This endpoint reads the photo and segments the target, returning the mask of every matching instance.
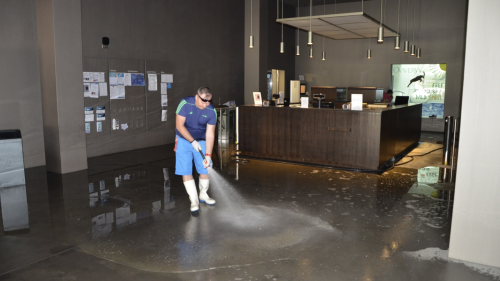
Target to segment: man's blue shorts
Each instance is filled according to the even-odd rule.
[[[176,142],[175,146],[176,158],[175,174],[183,176],[192,175],[193,171],[192,164],[194,159],[196,169],[199,174],[208,174],[207,170],[203,165],[203,159],[199,152],[195,150],[189,142],[183,138],[176,135]],[[198,141],[202,149],[203,155],[205,154],[206,145],[206,141]]]

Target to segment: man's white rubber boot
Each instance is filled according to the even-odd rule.
[[[191,206],[190,208],[191,212],[194,212],[199,211],[199,203],[198,194],[195,182],[194,180],[190,180],[183,183],[187,192],[189,196],[191,202]]]
[[[199,182],[200,194],[199,196],[200,202],[210,205],[214,205],[216,202],[216,201],[208,196],[207,192],[209,188],[209,179],[200,179]]]

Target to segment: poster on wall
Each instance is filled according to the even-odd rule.
[[[392,88],[395,96],[409,96],[409,105],[413,104],[422,103],[422,118],[443,118],[444,112],[445,90],[447,64],[392,64]]]
[[[157,91],[157,75],[155,74],[148,74],[148,91]]]
[[[131,80],[132,86],[145,86],[144,75],[143,73],[132,73],[131,76]]]

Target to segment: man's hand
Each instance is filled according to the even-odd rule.
[[[204,168],[207,168],[211,166],[212,165],[212,161],[210,156],[205,156],[205,160],[203,160],[203,164]]]
[[[192,147],[197,151],[202,151],[202,149],[199,143],[195,140],[194,139],[191,143]]]

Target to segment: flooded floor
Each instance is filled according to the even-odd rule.
[[[453,206],[453,184],[446,184],[452,171],[434,166],[439,163],[442,150],[409,159],[404,157],[397,166],[380,175],[337,170],[332,168],[304,166],[262,161],[251,158],[249,162],[233,157],[233,148],[220,148],[222,157],[211,174],[209,194],[218,201],[215,206],[201,205],[199,217],[191,217],[189,199],[180,178],[174,174],[175,160],[171,145],[89,159],[89,170],[63,175],[46,173],[44,166],[26,170],[25,197],[2,192],[2,229],[18,229],[0,232],[0,280],[367,280],[500,280],[500,269],[448,259],[447,255]],[[442,134],[423,134],[421,145],[408,155],[421,155],[439,148]],[[17,204],[23,197],[26,204]]]

